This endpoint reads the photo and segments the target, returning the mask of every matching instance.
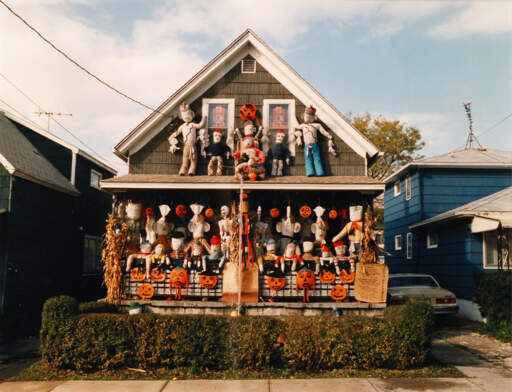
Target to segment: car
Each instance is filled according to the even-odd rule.
[[[439,315],[444,314],[453,314],[458,313],[459,308],[455,294],[447,290],[442,288],[433,276],[427,274],[411,273],[403,273],[399,274],[390,274],[388,282],[388,305],[400,305],[405,303],[410,300],[426,302],[431,304],[434,310],[435,314]]]

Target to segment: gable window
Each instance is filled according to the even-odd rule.
[[[254,59],[248,58],[241,60],[241,72],[244,73],[255,73],[256,71],[256,60]]]
[[[413,249],[412,233],[410,232],[408,232],[406,238],[406,255],[407,259],[412,259]]]
[[[90,179],[90,186],[97,189],[100,189],[100,182],[102,179],[102,174],[92,169],[91,168]]]
[[[102,248],[102,241],[101,237],[96,236],[84,235],[83,262],[83,275],[97,275],[101,274],[102,270],[101,254]]]
[[[411,179],[409,175],[405,180],[405,191],[406,193],[405,198],[406,200],[410,200],[412,196],[411,183]]]
[[[394,237],[395,241],[395,250],[402,250],[402,235],[397,235]]]
[[[436,232],[429,232],[427,235],[427,248],[431,249],[432,248],[437,248],[438,246],[438,233]]]
[[[223,133],[225,137],[227,133],[228,128],[234,129],[234,99],[202,99],[202,115],[207,117],[207,127],[211,132],[215,129],[220,129]]]
[[[400,195],[401,193],[401,183],[399,180],[394,183],[394,195],[395,197]]]
[[[272,131],[276,132],[281,129],[286,130],[296,125],[295,112],[295,100],[291,99],[265,99],[263,102],[263,126]]]

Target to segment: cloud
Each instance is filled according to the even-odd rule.
[[[442,22],[430,29],[427,33],[428,36],[444,39],[452,39],[464,36],[478,34],[489,34],[502,33],[512,31],[512,2],[491,1],[493,2],[482,2],[458,3],[458,7],[462,6],[462,10],[451,15]]]

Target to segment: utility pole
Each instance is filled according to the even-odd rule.
[[[40,111],[39,112],[35,112],[33,113],[40,115],[38,116],[45,115],[46,115],[48,119],[47,128],[47,130],[50,134],[50,120],[52,117],[53,116],[72,116],[72,114],[70,113],[51,112],[50,112]]]
[[[471,102],[464,103],[464,101],[462,104],[466,112],[469,122],[469,132],[465,147],[465,149],[471,149],[474,140],[477,144],[481,149],[482,147],[476,136],[473,132],[473,122],[471,112]]]

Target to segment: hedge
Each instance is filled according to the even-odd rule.
[[[511,321],[511,271],[504,270],[489,274],[479,274],[475,275],[476,296],[476,301],[479,306],[482,317],[489,317],[495,320],[502,320]]]
[[[48,300],[43,309],[43,325],[41,329],[41,351],[43,361],[51,367],[89,371],[127,367],[138,367],[147,369],[165,367],[170,368],[187,367],[198,371],[235,369],[258,370],[277,368],[312,371],[345,368],[369,369],[374,368],[404,368],[420,366],[426,361],[431,349],[431,336],[434,317],[432,309],[428,304],[412,304],[386,312],[383,318],[353,317],[295,317],[291,318],[247,317],[237,318],[213,316],[188,316],[184,315],[164,316],[149,314],[136,315],[95,313],[80,314],[75,301],[67,296]],[[285,336],[284,344],[278,342],[278,338]]]

